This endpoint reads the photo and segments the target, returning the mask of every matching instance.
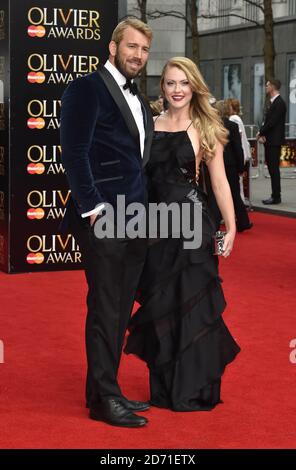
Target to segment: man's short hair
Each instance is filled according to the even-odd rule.
[[[275,78],[272,78],[268,80],[271,85],[273,85],[276,90],[280,90],[281,86],[281,81]]]
[[[136,18],[126,18],[117,25],[112,34],[112,36],[111,40],[115,42],[118,45],[121,41],[123,37],[124,33],[125,30],[129,27],[131,27],[142,33],[144,35],[151,41],[152,39],[153,33],[151,28],[147,24]]]

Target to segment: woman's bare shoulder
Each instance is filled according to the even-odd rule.
[[[154,120],[155,126],[157,129],[158,130],[164,130],[167,124],[167,117],[165,113],[161,114],[157,116],[154,116]]]

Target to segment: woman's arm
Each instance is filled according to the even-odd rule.
[[[225,172],[223,157],[223,147],[219,142],[217,145],[217,150],[215,156],[207,164],[210,175],[213,192],[214,192],[218,206],[220,210],[226,226],[227,233],[225,237],[223,257],[227,257],[232,250],[236,231],[235,215],[234,212],[233,202],[230,189]]]

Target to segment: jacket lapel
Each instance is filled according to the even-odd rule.
[[[273,111],[275,107],[275,104],[279,104],[277,103],[281,100],[281,96],[279,95],[278,95],[275,100],[271,103],[270,104],[269,108],[268,106],[267,114],[271,114]]]
[[[107,88],[117,105],[125,121],[130,133],[140,147],[139,131],[136,123],[129,107],[118,85],[108,70],[103,66],[99,66],[97,71],[104,82]]]
[[[125,121],[130,133],[137,143],[140,149],[140,140],[138,128],[131,111],[118,85],[108,70],[103,66],[99,66],[97,71],[104,82],[107,88],[117,105]],[[142,162],[143,166],[145,166],[149,159],[151,146],[153,135],[154,123],[151,111],[149,106],[145,99],[141,96],[137,95],[141,103],[144,121],[145,131],[145,135],[144,152]]]
[[[145,137],[144,150],[142,163],[144,168],[147,163],[149,159],[150,155],[150,151],[153,137],[154,123],[151,111],[149,106],[147,102],[144,97],[138,95],[138,97],[141,103],[144,120],[145,130]]]

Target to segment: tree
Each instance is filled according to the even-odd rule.
[[[192,45],[192,53],[191,58],[198,66],[200,58],[199,38],[198,25],[198,18],[204,18],[209,19],[225,17],[237,17],[252,23],[264,29],[264,36],[263,53],[265,69],[265,79],[267,80],[275,76],[275,69],[274,65],[275,59],[274,28],[274,24],[272,4],[272,0],[242,0],[243,4],[248,4],[257,8],[262,12],[264,19],[263,23],[253,18],[248,17],[241,14],[231,12],[223,14],[214,15],[209,13],[200,15],[198,11],[198,0],[186,0],[186,10],[185,14],[176,10],[170,10],[164,11],[156,9],[152,11],[148,9],[149,0],[136,0],[137,6],[135,9],[139,14],[142,21],[146,23],[149,18],[151,20],[166,17],[173,17],[185,21],[187,33],[191,37]],[[147,73],[146,68],[141,72],[140,86],[143,93],[147,94]]]
[[[200,53],[199,55],[199,44],[198,21],[197,23],[198,15],[198,0],[186,0],[186,10],[184,15],[181,11],[171,10],[163,11],[158,9],[151,11],[146,12],[149,19],[157,19],[165,17],[172,17],[180,19],[184,21],[186,25],[186,29],[192,41],[192,54],[191,59],[199,66]]]
[[[199,64],[200,55],[199,52],[199,44],[198,23],[197,21],[198,13],[197,1],[193,0],[189,0],[188,3],[189,3],[190,13],[191,30],[192,36],[192,57],[194,61],[198,66]]]
[[[213,19],[211,18],[232,17],[236,17],[240,18],[264,28],[264,38],[263,51],[265,70],[265,79],[268,80],[275,76],[275,69],[274,65],[275,59],[274,30],[274,24],[272,4],[272,0],[243,0],[243,2],[256,7],[263,13],[264,19],[263,24],[255,19],[246,17],[246,16],[235,13],[230,12],[225,14],[219,15],[205,14],[201,15],[202,18]]]
[[[223,15],[203,14],[199,16],[198,9],[198,0],[186,0],[186,14],[175,10],[169,10],[165,11],[157,10],[147,11],[148,0],[137,0],[138,8],[140,12],[141,16],[146,23],[147,19],[156,19],[166,17],[172,17],[185,20],[186,28],[192,41],[192,59],[198,66],[200,58],[199,45],[198,18],[218,18],[227,16],[238,17],[254,24],[264,29],[264,38],[263,51],[265,70],[265,78],[267,80],[275,75],[275,69],[274,65],[275,59],[274,30],[274,23],[272,5],[272,0],[242,0],[244,4],[248,4],[257,8],[262,12],[264,19],[263,23],[248,17],[241,14],[230,12]]]
[[[172,17],[176,18],[181,19],[186,22],[186,28],[190,35],[191,33],[192,43],[192,59],[197,65],[199,62],[199,41],[197,17],[197,13],[198,9],[196,0],[186,0],[186,11],[184,15],[181,11],[171,10],[167,11],[153,10],[148,10],[148,0],[136,0],[137,6],[132,9],[137,12],[140,19],[146,24],[149,18],[151,20],[166,17]],[[141,72],[140,81],[140,88],[143,94],[147,95],[147,70],[146,66]]]
[[[264,14],[264,35],[265,37],[263,50],[264,54],[265,74],[266,81],[275,76],[275,69],[274,64],[275,58],[276,52],[275,54],[274,35],[274,25],[272,5],[272,0],[264,0],[263,12]]]

